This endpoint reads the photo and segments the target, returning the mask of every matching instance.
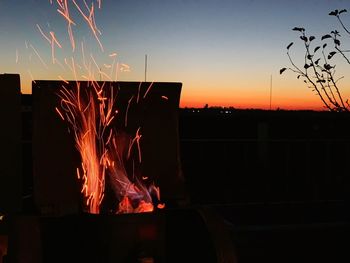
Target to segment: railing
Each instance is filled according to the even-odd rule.
[[[350,172],[347,164],[350,160],[350,140],[328,139],[280,139],[276,140],[240,139],[188,139],[184,138],[180,140],[182,161],[184,174],[192,193],[192,198],[198,202],[235,202],[278,201],[321,200],[345,200],[350,192],[349,185]]]

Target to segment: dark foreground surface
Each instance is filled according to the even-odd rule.
[[[217,211],[225,218],[236,250],[236,254],[238,262],[328,262],[349,262],[350,258],[348,251],[349,246],[346,240],[350,233],[350,227],[348,213],[349,206],[343,203],[297,203],[293,204],[273,204],[229,205],[216,207]]]
[[[260,111],[253,110],[241,111],[226,109],[185,109],[180,112],[180,139],[182,163],[189,194],[192,203],[211,206],[223,217],[230,232],[235,247],[238,262],[350,262],[350,254],[347,239],[350,233],[349,207],[350,185],[350,175],[347,165],[350,159],[350,115],[325,112],[293,111]]]
[[[262,204],[189,207],[185,209],[171,209],[145,214],[111,215],[91,215],[87,214],[60,216],[16,216],[11,219],[8,255],[5,262],[84,262],[88,263],[107,262],[239,262],[247,263],[268,262],[349,262],[350,258],[347,239],[350,233],[350,227],[344,204],[317,204]],[[224,220],[217,219],[220,214]]]
[[[212,109],[181,109],[179,116],[179,140],[181,155],[181,161],[188,201],[184,206],[194,212],[198,208],[208,208],[221,218],[226,232],[218,230],[219,219],[208,220],[206,216],[188,213],[172,214],[166,219],[156,219],[162,237],[146,248],[152,251],[152,246],[159,248],[156,262],[228,262],[216,255],[226,253],[231,244],[237,262],[249,263],[262,262],[350,262],[349,244],[350,226],[349,215],[350,172],[347,165],[350,159],[350,116],[346,114],[337,114],[325,112],[253,111],[245,111]],[[88,240],[81,237],[77,240],[65,236],[68,230],[84,232],[86,224],[95,219],[84,216],[84,223],[78,225],[79,217],[65,217],[61,223],[57,219],[47,218],[40,221],[46,230],[40,234],[44,237],[42,244],[48,249],[44,252],[47,262],[70,262],[62,251],[66,242],[72,246],[86,242],[85,248],[91,246]],[[32,216],[41,217],[33,201],[33,181],[31,155],[31,112],[29,102],[22,113],[22,144],[23,156],[22,205],[18,218]],[[91,230],[99,245],[97,254],[90,248],[83,258],[95,262],[110,262],[117,253],[113,242],[120,242],[120,238],[112,237],[105,224],[100,223],[99,227]],[[130,251],[130,255],[125,251],[119,255],[125,257],[125,261],[118,260],[115,262],[140,262],[136,256],[139,251],[136,244],[133,249],[125,245]],[[7,222],[0,224],[0,235],[9,232]],[[28,239],[35,227],[23,231]],[[16,262],[12,254],[5,262]],[[145,235],[151,239],[153,227]],[[217,244],[221,244],[227,250],[220,250]],[[142,223],[152,221],[152,215]],[[137,243],[137,238],[125,239]],[[55,242],[51,243],[44,238],[48,237]],[[75,262],[80,262],[81,258],[77,255]],[[226,233],[230,238],[230,242],[225,239]],[[111,225],[114,219],[106,219]],[[183,208],[174,206],[175,211]],[[191,257],[184,256],[191,251]],[[125,217],[116,220],[125,221]],[[10,234],[10,246],[13,239]],[[106,240],[103,235],[110,236]],[[228,253],[230,259],[232,254]]]

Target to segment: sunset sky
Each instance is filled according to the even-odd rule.
[[[75,24],[72,29],[76,47],[73,53],[67,29],[67,21],[58,12],[59,5],[55,0],[0,0],[0,73],[21,73],[21,88],[23,93],[31,93],[31,78],[38,79],[74,79],[74,75],[64,61],[71,65],[73,59],[76,64],[76,74],[79,79],[83,79],[84,72],[82,60],[81,43],[83,43],[86,60],[94,59],[103,72],[109,75],[114,58],[119,65],[118,80],[137,81],[144,81],[144,57],[148,54],[148,81],[183,82],[181,101],[181,107],[189,106],[201,107],[208,103],[211,106],[231,106],[239,108],[269,108],[270,78],[272,74],[272,108],[295,109],[321,109],[322,105],[318,97],[290,72],[279,75],[279,69],[289,65],[285,47],[291,42],[296,42],[290,51],[303,66],[302,44],[297,33],[291,30],[294,26],[304,26],[307,32],[319,38],[334,29],[341,31],[336,19],[327,14],[334,9],[350,9],[350,2],[346,0],[157,0],[101,0],[101,9],[98,0],[85,0],[89,7],[94,2],[96,26],[102,33],[99,39],[104,49],[103,53],[88,25],[72,2],[68,0],[70,15]],[[340,59],[337,63],[337,75],[346,77],[340,83],[345,97],[350,98],[350,75],[345,75],[350,68]],[[55,44],[55,57],[59,63],[52,64],[51,45],[39,31],[39,27],[48,37],[53,31],[62,48]],[[84,12],[88,13],[83,1],[75,0]],[[344,21],[350,25],[350,13],[344,15]],[[110,57],[111,53],[117,53],[117,57]],[[349,49],[350,43],[343,42]]]

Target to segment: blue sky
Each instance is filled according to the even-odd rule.
[[[321,107],[315,95],[290,73],[280,76],[278,72],[280,68],[288,65],[285,47],[292,41],[298,43],[298,35],[290,29],[296,26],[303,26],[317,37],[339,27],[334,17],[327,16],[330,11],[336,9],[350,8],[350,1],[340,0],[275,1],[249,0],[134,0],[124,1],[102,0],[102,8],[95,11],[96,23],[102,34],[100,38],[105,50],[101,52],[89,28],[70,3],[72,17],[77,24],[73,29],[77,43],[84,41],[86,49],[93,54],[98,64],[110,63],[108,54],[118,52],[118,62],[130,65],[131,71],[118,74],[119,80],[144,80],[144,55],[148,54],[149,67],[148,80],[157,81],[178,81],[183,83],[182,105],[228,105],[240,107],[267,107],[269,100],[270,75],[273,75],[273,99],[274,107],[288,107],[288,101],[297,108],[304,104],[306,109],[311,103],[315,107]],[[0,73],[20,73],[22,81],[22,92],[30,93],[30,80],[28,69],[35,79],[57,79],[58,75],[70,78],[69,74],[55,65],[50,65],[51,48],[38,31],[36,23],[46,32],[53,31],[63,46],[62,50],[57,49],[57,57],[62,60],[72,56],[65,22],[57,12],[57,3],[50,4],[50,0],[0,0]],[[35,47],[50,68],[45,70],[31,49],[26,49],[25,41]],[[296,57],[302,57],[301,46],[295,45],[292,51]],[[349,82],[345,79],[343,83],[345,93],[350,95],[345,89]],[[97,7],[97,1],[89,0],[89,4],[94,2]],[[350,21],[347,15],[345,21]],[[19,59],[16,63],[16,53]]]

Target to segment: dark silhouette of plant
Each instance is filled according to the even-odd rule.
[[[331,31],[330,33],[322,36],[320,46],[315,43],[316,37],[307,35],[304,27],[293,27],[293,31],[299,32],[301,41],[302,41],[305,49],[304,60],[304,66],[299,66],[295,63],[290,54],[290,50],[294,43],[292,41],[287,47],[287,55],[291,64],[291,67],[280,69],[280,74],[287,70],[289,70],[297,74],[298,79],[303,79],[306,84],[318,95],[324,105],[328,110],[341,112],[346,111],[350,111],[350,105],[348,100],[344,101],[337,82],[344,77],[336,78],[336,66],[332,60],[334,56],[339,55],[350,65],[350,61],[346,54],[349,50],[345,50],[341,48],[341,34],[336,30]],[[329,13],[330,16],[335,16],[346,34],[350,36],[350,32],[341,19],[341,15],[348,11],[344,9],[340,11],[336,10]],[[331,48],[328,47],[329,44],[333,44]]]

